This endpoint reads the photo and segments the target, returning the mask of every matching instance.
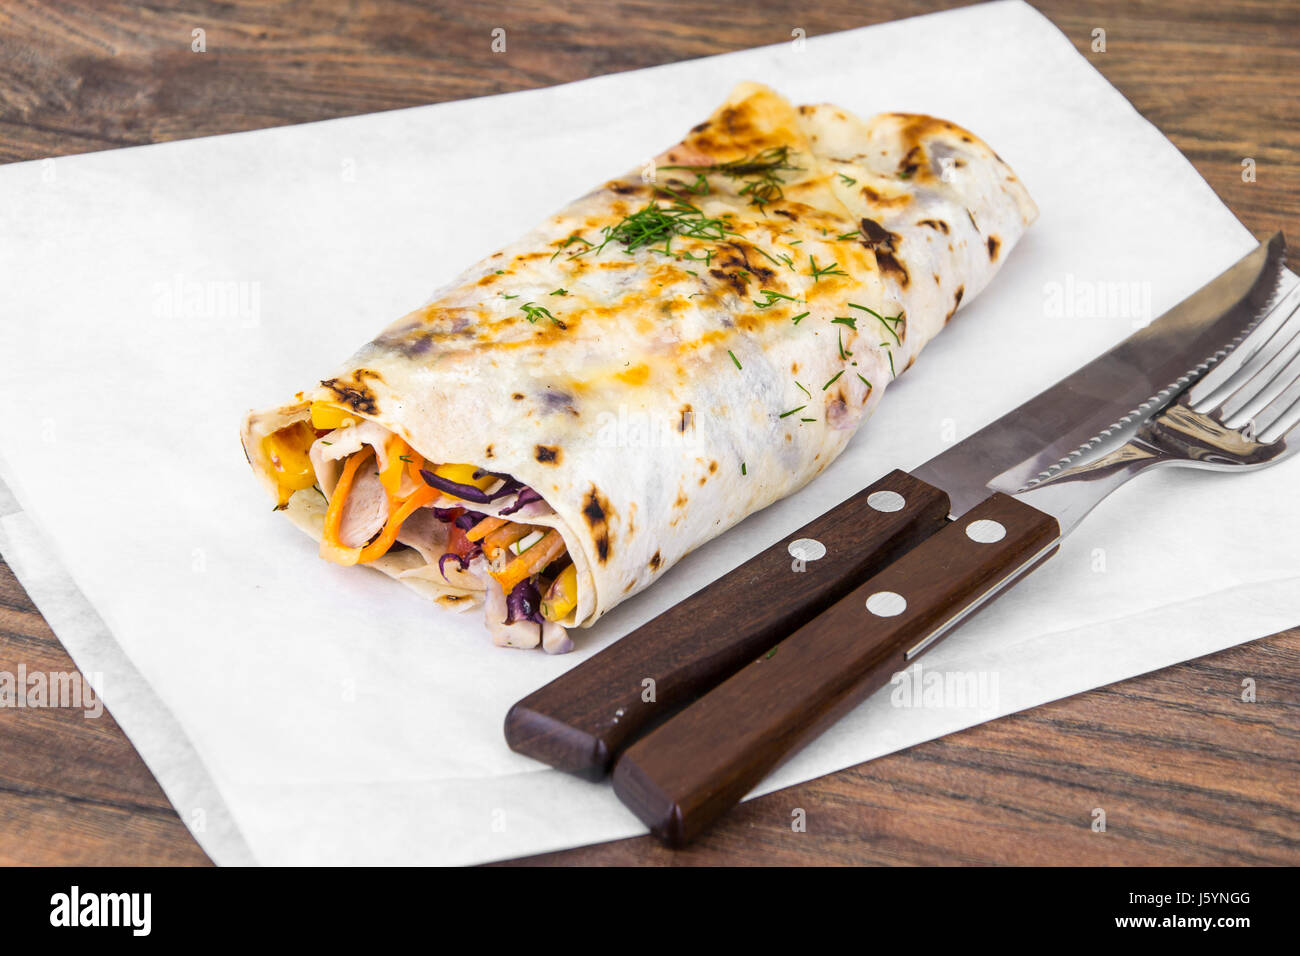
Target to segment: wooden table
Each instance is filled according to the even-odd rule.
[[[671,853],[644,837],[533,858],[540,863],[1008,863],[1139,864],[1300,862],[1300,629],[999,720],[752,801],[689,851]],[[535,87],[787,40],[796,27],[813,36],[958,5],[946,0],[822,0],[815,4],[758,0],[736,5],[638,0],[562,4],[549,0],[497,5],[458,0],[425,8],[394,2],[168,4],[0,0],[0,161],[14,161],[286,124]],[[1105,75],[1186,154],[1229,206],[1260,237],[1279,227],[1300,238],[1300,140],[1295,79],[1300,73],[1300,15],[1296,4],[1261,0],[1048,0],[1037,4]],[[109,717],[86,721],[77,710],[0,710],[0,864],[200,864],[208,862],[119,728]],[[7,568],[0,561],[0,670],[71,671],[73,664]],[[1243,704],[1240,685],[1247,676],[1257,681],[1258,701]],[[491,30],[507,30],[507,54],[491,53]],[[806,810],[807,833],[790,830],[794,809]],[[1096,807],[1107,812],[1107,832],[1090,829]],[[1256,182],[1242,181],[1242,159],[1255,160]],[[1091,52],[1096,28],[1106,31],[1106,52]],[[204,30],[205,54],[191,51],[195,29]]]

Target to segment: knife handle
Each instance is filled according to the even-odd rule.
[[[898,469],[515,704],[505,718],[505,736],[510,748],[561,769],[596,780],[605,775],[622,749],[649,726],[664,719],[684,703],[708,691],[946,523],[950,503],[946,493]]]
[[[1055,518],[1005,495],[996,494],[912,550],[728,680],[627,749],[614,768],[613,785],[618,797],[669,846],[683,846],[750,791],[770,772],[877,689],[999,591],[1053,553],[1061,535]]]

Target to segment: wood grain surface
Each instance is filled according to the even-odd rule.
[[[686,851],[668,851],[647,837],[532,858],[529,863],[604,864],[900,863],[1123,864],[1300,863],[1300,629],[999,720],[749,802]],[[762,0],[736,5],[629,0],[606,2],[297,2],[153,3],[0,1],[0,161],[17,161],[300,122],[535,87],[788,40],[796,27],[813,36],[965,4],[906,0],[823,0],[816,4]],[[1044,0],[1035,4],[1069,36],[1079,50],[1185,153],[1225,202],[1260,237],[1280,228],[1300,237],[1300,96],[1300,4],[1275,0]],[[208,862],[111,716],[88,721],[77,710],[0,710],[0,864],[195,864]],[[0,671],[69,671],[73,665],[6,567],[0,562]],[[507,53],[490,50],[494,28],[506,29]],[[1255,703],[1240,700],[1245,678],[1258,682]],[[1106,31],[1106,52],[1091,51],[1095,29]],[[1092,830],[1095,809],[1106,811],[1106,833]],[[1255,162],[1255,182],[1243,181],[1242,160]],[[194,30],[202,30],[207,52],[193,53]],[[792,831],[795,810],[804,810],[806,832]]]

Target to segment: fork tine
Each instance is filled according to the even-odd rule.
[[[1196,383],[1188,392],[1188,402],[1194,410],[1204,413],[1212,411],[1230,396],[1283,346],[1289,342],[1291,333],[1287,326],[1300,307],[1300,282],[1297,282],[1274,306],[1249,335],[1229,354]]]
[[[1278,377],[1285,382],[1284,387],[1253,415],[1254,430],[1259,441],[1270,443],[1275,440],[1296,424],[1291,418],[1292,412],[1300,419],[1300,355],[1296,355]]]
[[[1223,399],[1218,410],[1218,418],[1230,427],[1238,427],[1288,386],[1291,379],[1285,371],[1295,357],[1300,354],[1300,323],[1291,322],[1275,336],[1274,340],[1282,339],[1295,326],[1295,332],[1275,350],[1270,347],[1271,357],[1264,357],[1263,350],[1256,360],[1261,362],[1238,387],[1235,392]],[[1247,374],[1253,362],[1241,371],[1243,376]]]

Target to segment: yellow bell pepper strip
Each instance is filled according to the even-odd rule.
[[[493,560],[505,549],[510,545],[532,533],[534,529],[530,526],[509,522],[484,536],[482,540],[482,549],[489,560]]]
[[[576,579],[576,565],[570,564],[560,573],[550,587],[541,603],[540,610],[545,618],[552,621],[562,620],[576,605],[577,596]]]
[[[348,566],[357,564],[364,549],[344,546],[339,539],[340,524],[344,507],[359,467],[373,455],[373,448],[364,445],[362,450],[350,456],[347,460],[329,503],[324,524],[320,549],[321,557],[339,564]]]
[[[402,457],[411,458],[410,449],[406,442],[397,436],[392,436],[386,446],[387,461],[384,469],[379,475],[381,483],[388,494],[391,506],[393,497],[397,495],[400,486],[404,462]],[[423,481],[419,482],[423,486]]]
[[[466,484],[485,490],[498,480],[495,476],[480,472],[476,466],[467,464],[442,464],[433,469],[433,473],[438,476],[460,484]],[[446,497],[459,501],[464,499],[452,494],[443,492]]]
[[[501,572],[490,571],[507,595],[522,581],[539,572],[566,551],[563,537],[558,531],[551,529],[535,544],[509,562]]]
[[[311,424],[314,428],[327,431],[343,427],[348,427],[358,424],[360,419],[348,410],[339,406],[324,402],[316,401],[311,404],[310,409]]]
[[[472,542],[482,540],[490,533],[509,523],[509,519],[489,516],[474,525],[466,534],[467,539]]]
[[[360,551],[359,562],[366,563],[374,560],[386,553],[393,545],[404,521],[419,508],[435,500],[439,493],[437,489],[427,485],[423,485],[400,503],[396,510],[391,510],[394,500],[390,498],[390,515],[381,533]]]
[[[308,454],[311,445],[315,438],[312,428],[304,421],[299,421],[273,432],[262,439],[262,449],[272,466],[272,475],[277,487],[278,502],[277,511],[284,508],[295,491],[312,487],[316,479]]]

